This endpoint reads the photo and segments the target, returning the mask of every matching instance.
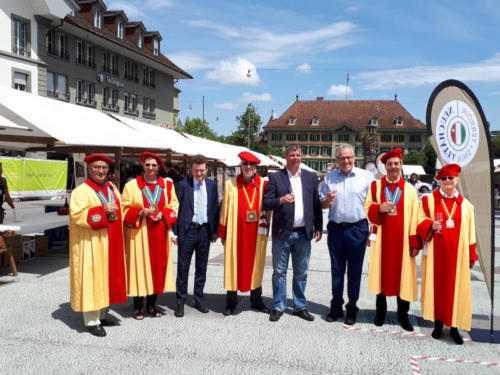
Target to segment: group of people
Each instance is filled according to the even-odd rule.
[[[287,306],[286,278],[290,255],[293,269],[293,314],[309,322],[315,318],[308,312],[305,294],[312,240],[321,240],[323,226],[322,209],[329,209],[328,239],[332,276],[332,300],[326,320],[332,322],[344,317],[344,281],[347,270],[347,299],[344,324],[356,324],[363,261],[368,239],[370,244],[368,288],[376,297],[375,325],[383,326],[387,311],[386,296],[396,296],[398,321],[404,330],[414,330],[408,316],[410,302],[418,299],[417,276],[415,258],[423,247],[421,300],[424,318],[435,321],[433,337],[440,338],[444,324],[451,327],[450,336],[459,344],[464,342],[457,329],[471,330],[470,271],[476,261],[473,207],[456,190],[460,167],[454,164],[443,167],[437,176],[442,188],[423,198],[420,208],[415,189],[401,178],[403,152],[399,148],[386,153],[382,159],[388,174],[377,182],[370,172],[354,167],[354,153],[351,145],[343,144],[336,149],[336,161],[339,168],[327,174],[319,191],[317,174],[301,168],[301,146],[289,146],[286,151],[286,167],[273,173],[265,180],[256,173],[260,160],[250,152],[240,152],[240,174],[225,183],[222,202],[219,207],[217,184],[207,177],[207,163],[202,155],[192,158],[191,176],[174,184],[171,179],[158,177],[163,162],[158,155],[146,151],[140,156],[144,173],[126,184],[122,196],[106,178],[112,160],[102,155],[86,156],[88,180],[73,191],[70,206],[70,249],[71,303],[74,310],[82,312],[88,331],[95,336],[105,336],[104,326],[114,323],[105,317],[109,304],[126,302],[128,296],[133,297],[133,317],[141,321],[145,315],[160,317],[164,312],[156,306],[157,295],[174,289],[171,243],[178,245],[175,317],[183,317],[191,258],[195,253],[194,307],[202,313],[208,312],[203,293],[205,284],[210,244],[220,238],[224,246],[224,287],[227,291],[224,315],[234,314],[238,301],[238,292],[250,292],[251,309],[269,314],[269,321],[278,322]],[[272,222],[273,303],[270,309],[262,300],[262,283],[271,218]]]

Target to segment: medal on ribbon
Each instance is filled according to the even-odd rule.
[[[388,212],[388,215],[397,215],[397,206],[401,196],[402,191],[400,187],[396,185],[396,188],[392,194],[391,192],[388,185],[384,187],[384,194],[386,198],[386,200],[390,202],[393,206],[392,210]]]
[[[115,203],[114,196],[112,190],[108,185],[107,188],[107,192],[108,198],[106,198],[102,191],[96,191],[96,193],[103,206],[110,203]],[[106,212],[106,215],[109,222],[113,222],[117,220],[116,212],[112,211],[114,212]]]
[[[150,208],[154,210],[153,214],[155,215],[159,212],[158,205],[161,197],[162,189],[157,183],[153,194],[147,184],[142,190],[148,202]]]
[[[257,214],[256,210],[253,210],[253,208],[255,200],[257,188],[254,188],[252,199],[250,202],[250,200],[245,187],[244,185],[242,188],[244,192],[246,199],[248,203],[249,210],[246,211],[246,222],[248,223],[257,222]]]
[[[441,204],[448,218],[446,221],[446,228],[451,229],[455,228],[455,224],[453,218],[455,214],[457,206],[457,202],[455,201],[453,205],[451,215],[447,208],[446,204],[443,202],[443,198],[441,201]]]

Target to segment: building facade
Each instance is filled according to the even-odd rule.
[[[142,22],[130,22],[123,10],[108,10],[103,0],[24,0],[8,2],[2,0],[2,26],[8,21],[11,43],[2,43],[1,65],[9,65],[8,59],[16,58],[16,69],[0,66],[3,71],[13,70],[11,75],[1,77],[4,85],[78,105],[91,107],[101,111],[124,116],[155,125],[171,128],[177,125],[179,89],[174,86],[178,79],[191,79],[192,77],[161,53],[161,36],[159,32],[147,30]],[[56,14],[48,14],[35,9],[40,3],[59,4],[61,10]],[[22,27],[17,27],[17,20],[24,22]],[[16,11],[8,8],[24,8]]]
[[[396,147],[402,148],[405,153],[412,150],[421,151],[425,145],[426,133],[426,126],[409,114],[406,110],[397,100],[330,101],[320,97],[313,101],[302,101],[296,100],[279,118],[271,118],[264,128],[262,142],[274,147],[285,147],[292,144],[301,145],[303,160],[307,165],[319,171],[325,171],[335,166],[335,153],[337,146],[343,143],[352,144],[356,157],[355,166],[362,167],[372,159],[373,150],[367,148],[377,148],[375,153],[386,152]],[[376,139],[370,143],[369,139]]]

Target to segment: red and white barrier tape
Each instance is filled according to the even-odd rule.
[[[452,359],[439,357],[419,356],[410,356],[410,362],[413,373],[420,374],[420,369],[418,365],[418,360],[424,359],[427,360],[458,363],[467,363],[485,366],[500,367],[500,363],[492,362],[493,363],[478,361],[466,360]]]
[[[432,336],[429,334],[419,333],[415,332],[399,331],[393,331],[386,329],[363,328],[349,326],[344,324],[343,327],[347,330],[363,332],[377,332],[391,334],[404,336],[423,337],[429,338]],[[470,339],[464,339],[464,342],[472,342],[472,340]]]

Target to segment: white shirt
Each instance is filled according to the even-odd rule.
[[[458,192],[455,190],[454,194],[450,195],[447,195],[440,187],[440,190],[439,190],[442,196],[446,198],[457,198],[458,196]]]
[[[193,183],[194,187],[193,192],[194,196],[193,197],[193,217],[192,222],[196,223],[203,224],[208,222],[207,215],[207,204],[208,206],[207,197],[207,192],[206,187],[205,180],[199,181],[193,178]]]
[[[292,191],[291,192],[294,196],[294,203],[295,207],[294,212],[294,227],[300,227],[305,226],[303,198],[302,191],[301,170],[299,170],[294,177],[287,167],[287,171],[291,186]]]

